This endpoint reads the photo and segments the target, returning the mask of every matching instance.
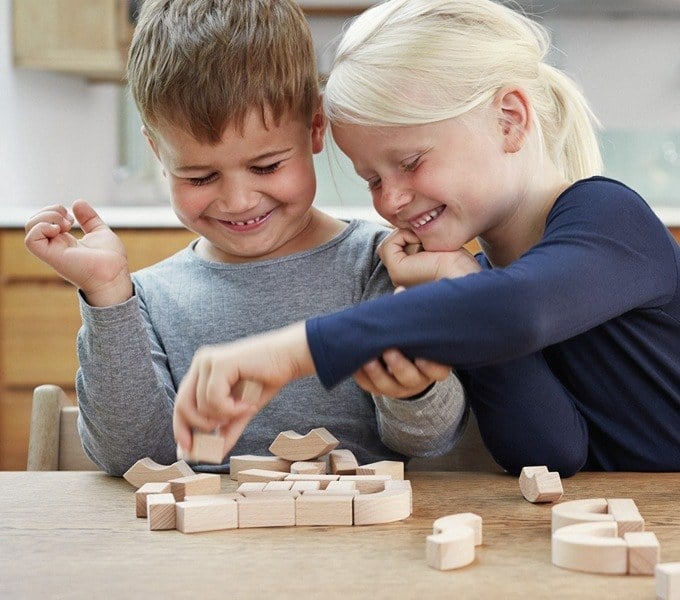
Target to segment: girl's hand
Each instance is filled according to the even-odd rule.
[[[215,430],[225,439],[224,456],[234,446],[249,422],[278,392],[284,385],[297,378],[314,374],[314,366],[307,342],[304,321],[285,328],[222,345],[209,346],[199,349],[195,355],[189,370],[179,386],[175,401],[173,420],[173,427],[175,438],[181,448],[189,453],[192,445],[192,429],[208,432]],[[253,401],[243,401],[238,390],[243,382],[253,382],[262,386],[261,396]]]
[[[123,302],[132,296],[132,283],[129,271],[125,247],[117,236],[102,220],[90,205],[82,199],[73,204],[73,217],[61,204],[43,208],[26,223],[25,245],[29,251],[52,268],[65,279],[80,289],[89,303],[94,306],[107,306]],[[71,232],[75,217],[80,225],[84,234],[79,240]]]
[[[451,367],[423,359],[410,360],[398,350],[390,349],[383,353],[382,360],[378,359],[373,360],[366,364],[354,374],[354,379],[361,388],[374,395],[383,395],[394,398],[407,398],[419,395],[435,382],[444,380],[451,374]]]
[[[380,245],[378,251],[379,255],[386,267],[394,285],[407,287],[444,278],[454,278],[481,271],[481,267],[472,254],[463,248],[447,252],[430,252],[425,250],[412,254],[411,250],[414,244],[420,243],[419,238],[410,230],[398,229],[389,234]]]

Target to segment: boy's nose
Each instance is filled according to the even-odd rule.
[[[214,201],[220,209],[224,212],[234,213],[245,212],[255,206],[258,201],[257,196],[245,188],[235,185],[222,185],[218,195]]]

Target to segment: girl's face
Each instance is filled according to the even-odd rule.
[[[340,149],[352,160],[356,172],[367,181],[376,211],[397,228],[410,229],[419,237],[426,250],[437,251],[456,250],[475,237],[490,234],[511,218],[520,194],[520,176],[512,154],[506,151],[502,126],[491,110],[480,109],[466,117],[465,124],[458,118],[414,126],[385,126],[373,127],[344,124],[332,125],[333,136]]]

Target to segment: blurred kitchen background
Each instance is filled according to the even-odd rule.
[[[167,188],[139,131],[139,118],[120,81],[129,26],[126,20],[130,2],[123,0],[0,0],[0,207],[27,209],[55,202],[68,203],[81,196],[100,206],[167,206]],[[574,77],[581,85],[603,125],[601,144],[606,164],[606,174],[621,179],[641,192],[669,224],[680,225],[680,0],[524,0],[516,5],[534,15],[552,31],[555,48],[550,60]],[[364,183],[354,176],[351,167],[333,147],[316,158],[319,171],[318,203],[344,214],[370,214],[369,199]],[[310,19],[318,49],[320,69],[328,67],[334,40],[349,17],[374,3],[357,0],[300,0]]]

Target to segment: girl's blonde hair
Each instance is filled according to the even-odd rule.
[[[594,127],[597,122],[581,92],[568,76],[543,61],[551,45],[547,31],[535,21],[490,0],[389,0],[368,10],[353,21],[340,42],[325,88],[324,107],[330,121],[373,126],[409,125],[430,123],[462,115],[490,101],[501,88],[510,85],[521,87],[527,94],[535,113],[535,123],[541,145],[564,177],[571,181],[595,175],[601,171],[602,163]]]

